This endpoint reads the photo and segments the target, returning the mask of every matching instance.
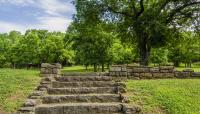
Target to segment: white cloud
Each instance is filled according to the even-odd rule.
[[[38,2],[38,6],[44,10],[47,14],[52,15],[61,15],[63,13],[73,12],[74,14],[75,10],[74,7],[70,1],[66,2],[62,2],[59,0],[39,0]]]
[[[25,26],[24,28],[24,26],[13,23],[6,22],[2,21],[0,21],[0,32],[3,33],[9,32],[13,30],[22,31],[20,32],[25,32],[26,28]]]
[[[4,33],[9,32],[13,30],[22,31],[20,32],[25,33],[26,30],[31,29],[43,29],[51,31],[56,31],[65,32],[67,28],[72,21],[72,20],[67,18],[61,17],[39,17],[38,19],[38,23],[29,25],[28,24],[26,25],[20,25],[15,23],[7,22],[0,21],[0,33]]]
[[[35,25],[34,25],[30,28],[41,29],[46,29],[50,31],[58,31],[65,32],[68,26],[72,21],[72,20],[67,18],[61,17],[51,17],[45,16],[47,17],[39,17],[38,19],[39,23]]]
[[[44,14],[41,13],[39,18],[38,15],[34,15],[32,14],[29,16],[31,16],[37,20],[35,23],[36,24],[31,24],[27,23],[26,25],[22,24],[18,24],[10,22],[1,22],[1,19],[0,22],[0,32],[8,32],[12,30],[15,30],[20,31],[24,33],[27,29],[45,29],[51,31],[58,31],[65,32],[68,26],[72,21],[71,17],[67,17],[64,15],[76,13],[75,12],[75,9],[72,3],[70,2],[73,0],[67,0],[64,2],[60,0],[0,0],[0,4],[3,3],[9,3],[15,5],[19,6],[17,7],[25,6],[29,6],[41,9],[42,10],[40,13],[44,12]],[[41,16],[42,15],[42,18]]]
[[[16,5],[23,6],[29,5],[34,3],[34,0],[0,0],[0,3],[8,3]]]

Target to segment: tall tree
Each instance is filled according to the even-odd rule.
[[[77,13],[74,19],[79,22],[84,21],[88,22],[99,23],[103,21],[116,23],[118,26],[118,30],[121,36],[130,36],[126,38],[136,39],[138,49],[140,53],[140,63],[143,65],[148,65],[150,53],[152,47],[160,47],[166,44],[168,38],[170,38],[169,35],[179,31],[182,28],[186,29],[186,27],[190,27],[191,29],[198,28],[199,30],[199,23],[200,17],[199,19],[200,1],[198,0],[83,0],[75,0],[76,7],[77,9]]]

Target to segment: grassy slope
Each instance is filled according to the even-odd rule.
[[[6,113],[14,111],[18,108],[19,108],[22,103],[31,92],[36,86],[38,83],[40,79],[38,73],[40,72],[36,70],[32,70],[14,69],[0,69],[0,113]]]
[[[200,80],[198,79],[187,79],[183,80],[173,79],[169,80],[167,79],[165,80],[145,80],[135,81],[131,80],[126,82],[128,91],[129,99],[130,97],[131,102],[141,106],[144,111],[145,112],[155,114],[162,114],[166,113],[173,114],[200,114]]]

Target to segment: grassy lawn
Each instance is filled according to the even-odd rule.
[[[167,79],[165,80],[138,80],[140,81],[134,80],[130,80],[126,82],[128,91],[127,94],[134,105],[140,105],[145,113],[152,114],[200,114],[200,79],[171,79]]]
[[[37,70],[33,70],[15,69],[0,69],[0,114],[6,114],[14,111],[18,108],[20,107],[20,106],[27,97],[38,84],[40,79],[39,76],[39,71]]]
[[[200,66],[194,66],[191,68],[188,69],[192,69],[196,72],[200,72]],[[183,67],[182,65],[181,67],[177,67],[176,70],[181,71],[187,68]]]
[[[64,67],[62,70],[63,73],[72,72],[77,72],[82,73],[89,72],[93,72],[94,70],[92,66],[89,66],[87,70],[86,69],[84,66],[71,66],[69,67]],[[101,72],[101,68],[98,68],[98,71]],[[106,67],[105,70],[107,70]]]

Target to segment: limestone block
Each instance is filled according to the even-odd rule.
[[[122,66],[121,69],[121,71],[126,72],[127,70],[128,69],[124,66]]]
[[[136,77],[140,77],[140,73],[132,73],[132,76]]]
[[[36,100],[31,99],[27,99],[25,102],[24,106],[29,107],[30,106],[31,107],[36,105],[36,103],[37,105]]]
[[[178,78],[186,78],[191,76],[191,73],[189,72],[175,72],[175,76]]]
[[[127,72],[120,72],[120,76],[127,76]]]
[[[159,72],[159,68],[150,68],[150,72],[153,73],[158,73]]]
[[[173,78],[174,77],[174,73],[153,73],[153,77],[156,78]]]
[[[45,91],[35,91],[30,95],[33,96],[43,96],[45,93]]]
[[[115,67],[115,71],[121,71],[122,70],[121,67]]]
[[[127,72],[127,76],[131,76],[132,73],[131,72]]]
[[[61,74],[61,73],[60,69],[56,68],[53,68],[52,73],[55,74]]]
[[[174,78],[175,77],[174,73],[162,73],[162,76],[165,78]]]
[[[116,67],[110,67],[109,71],[121,71],[121,67],[119,66],[120,67],[114,66]]]
[[[116,75],[114,71],[110,71],[109,74],[111,76],[115,76]]]
[[[159,69],[162,70],[167,70],[174,69],[174,66],[160,66]]]
[[[120,72],[115,72],[115,76],[120,76]]]
[[[123,104],[123,108],[122,109],[124,113],[125,114],[139,114],[141,112],[141,108],[138,106],[130,106],[127,104]]]
[[[200,77],[200,72],[194,72],[190,75],[193,77]]]
[[[127,72],[133,72],[133,69],[129,68],[127,68]]]
[[[145,79],[152,79],[153,77],[154,76],[150,73],[141,73],[140,76],[140,78]]]
[[[46,74],[52,74],[52,68],[41,68],[41,73]]]
[[[47,63],[42,63],[41,66],[41,68],[56,68],[61,69],[62,65],[58,63],[51,63],[53,64]]]
[[[150,72],[150,68],[148,67],[134,67],[133,70],[134,73],[146,73]]]
[[[160,70],[161,73],[170,73],[172,71],[168,70]]]
[[[52,63],[54,64],[51,64],[55,66],[52,68],[56,68],[61,69],[62,67],[62,65],[58,63]]]

